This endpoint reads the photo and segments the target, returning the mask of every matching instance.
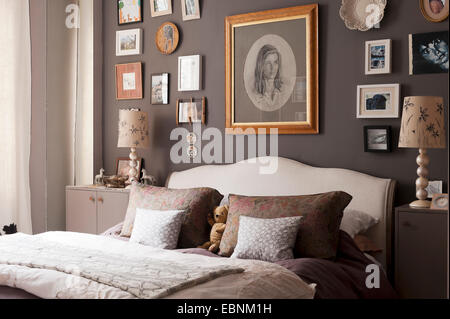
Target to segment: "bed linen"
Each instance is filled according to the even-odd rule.
[[[260,261],[219,258],[213,258],[196,254],[184,254],[179,252],[159,249],[114,239],[113,237],[65,232],[50,232],[33,236],[21,234],[0,238],[0,254],[10,252],[9,257],[0,257],[0,285],[22,289],[41,298],[119,298],[123,299],[168,297],[185,299],[190,298],[288,298],[311,299],[314,295],[314,284],[307,284],[293,273],[278,265]],[[145,261],[149,258],[165,264],[170,263],[180,268],[183,264],[188,271],[179,270],[174,276],[192,275],[195,285],[181,283],[184,289],[174,289],[173,284],[162,288],[162,294],[148,292],[148,286],[152,281],[145,277],[141,281],[146,284],[140,287],[136,276],[126,277],[125,273],[130,271],[128,261],[135,261],[134,268],[141,262],[150,267],[151,261]],[[38,242],[36,249],[42,251],[47,259],[44,263],[36,256],[23,257],[19,254],[13,254],[7,245],[13,243],[17,244],[18,239],[28,243],[23,246],[26,255],[29,242]],[[119,255],[128,262],[111,263],[111,273],[103,273],[87,266],[91,261],[80,264],[78,257],[92,259],[95,265],[101,268],[103,258],[108,263]],[[63,259],[74,257],[75,263],[58,264],[56,256],[52,261],[50,257],[53,252],[63,255],[58,248],[65,248],[69,250]],[[206,277],[198,277],[192,269],[197,269],[202,273],[206,268],[215,269],[220,272],[219,277],[213,275],[209,272],[205,273]],[[110,274],[118,271],[119,279]],[[120,265],[121,263],[124,269],[116,270]],[[143,277],[144,270],[137,273]],[[173,267],[167,267],[168,271],[173,271]],[[126,285],[131,284],[132,290]],[[51,245],[60,247],[55,249]],[[96,250],[98,255],[92,254]],[[74,270],[68,270],[73,266]],[[158,284],[163,285],[162,280]]]

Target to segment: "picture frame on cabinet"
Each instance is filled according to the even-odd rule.
[[[384,40],[365,41],[365,75],[382,74],[387,74],[391,73],[391,59],[392,55],[391,50],[391,39],[382,39]]]
[[[357,108],[356,110],[357,118],[399,118],[400,92],[400,84],[378,84],[374,85],[357,85]]]
[[[132,29],[126,30],[116,31],[116,56],[121,56],[138,55],[142,54],[142,38],[143,30],[138,28],[139,29]]]

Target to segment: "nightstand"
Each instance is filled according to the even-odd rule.
[[[447,230],[448,226],[448,211],[409,208],[409,204],[395,208],[395,245],[394,247],[395,287],[401,298],[412,298],[435,299],[447,298],[447,270],[448,234]]]
[[[129,194],[129,190],[125,189],[116,189],[103,187],[89,186],[66,186],[66,230],[68,231],[95,234],[100,234],[124,220],[128,206]]]

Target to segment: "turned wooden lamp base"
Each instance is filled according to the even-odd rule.
[[[418,200],[412,202],[408,205],[413,208],[429,208],[431,204],[430,200],[426,200],[428,196],[428,192],[425,190],[428,185],[428,170],[427,165],[428,167],[430,161],[426,149],[421,148],[419,151],[420,155],[416,158],[416,162],[419,166],[417,170],[417,175],[419,176],[416,180],[416,196]]]

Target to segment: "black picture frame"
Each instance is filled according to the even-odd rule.
[[[117,20],[118,26],[123,26],[135,24],[144,22],[144,18],[143,14],[144,12],[143,8],[143,4],[145,0],[140,0],[140,17],[141,17],[140,21],[130,22],[124,23],[120,23],[120,4],[121,0],[117,0]]]
[[[364,126],[364,152],[390,153],[392,150],[391,137],[391,133],[392,131],[391,126],[384,126],[376,125],[378,126],[371,125],[369,126]],[[386,134],[386,140],[384,144],[387,146],[384,148],[377,149],[377,148],[370,147],[369,138],[369,131],[372,130],[385,130]]]

